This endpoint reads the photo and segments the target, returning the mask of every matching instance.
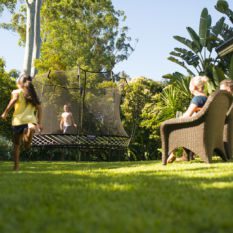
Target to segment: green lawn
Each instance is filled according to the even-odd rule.
[[[21,171],[17,173],[11,171],[12,164],[8,162],[0,162],[0,233],[78,233],[92,232],[97,233],[123,233],[127,232],[134,233],[140,232],[145,233],[190,233],[194,232],[201,233],[233,233],[233,163],[226,163],[216,162],[210,165],[199,162],[173,164],[165,167],[159,162],[131,162],[97,163],[53,162],[29,162],[21,163]]]

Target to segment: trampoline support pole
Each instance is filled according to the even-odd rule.
[[[86,91],[86,87],[87,75],[85,71],[84,76],[84,82],[82,96],[81,111],[81,115],[80,124],[81,132],[83,132],[83,125],[84,111],[85,97]]]

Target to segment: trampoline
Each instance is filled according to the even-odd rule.
[[[47,74],[37,76],[33,81],[42,103],[43,115],[42,119],[43,131],[34,135],[32,142],[33,147],[67,148],[65,147],[85,149],[100,149],[123,150],[129,146],[130,139],[123,127],[120,116],[120,94],[115,81],[115,77],[112,71],[101,72],[89,71],[80,67],[69,71],[51,71]],[[76,127],[72,126],[71,130],[65,133],[61,130],[60,125],[61,116],[63,112],[64,105],[67,105],[72,113]]]

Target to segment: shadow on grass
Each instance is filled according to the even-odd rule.
[[[151,161],[133,162],[47,162],[40,161],[38,162],[21,162],[20,164],[21,170],[30,171],[56,171],[59,169],[60,171],[67,170],[77,170],[81,169],[85,170],[85,169],[89,170],[92,169],[103,169],[101,168],[108,169],[115,169],[125,167],[137,167],[144,164],[151,164]],[[0,162],[0,170],[5,171],[12,171],[11,167],[13,166],[13,162]]]
[[[0,213],[0,232],[13,232],[16,228],[18,233],[25,232],[43,232],[47,233],[54,232],[80,232],[161,232],[170,233],[177,232],[182,233],[193,232],[230,232],[233,226],[232,218],[233,188],[233,163],[220,163],[209,166],[205,164],[181,164],[164,167],[157,163],[151,162],[127,163],[64,163],[35,162],[33,163],[22,163],[22,173],[15,173],[8,170],[12,167],[12,163],[1,163],[0,168],[2,172],[0,179],[0,200],[1,204]]]

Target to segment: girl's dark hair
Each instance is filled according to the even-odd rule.
[[[26,75],[22,77],[20,81],[22,82],[24,87],[25,87],[24,94],[24,96],[26,100],[26,102],[32,104],[34,106],[40,105],[41,103],[39,99],[33,84],[32,83],[32,77],[30,76],[26,76]]]

